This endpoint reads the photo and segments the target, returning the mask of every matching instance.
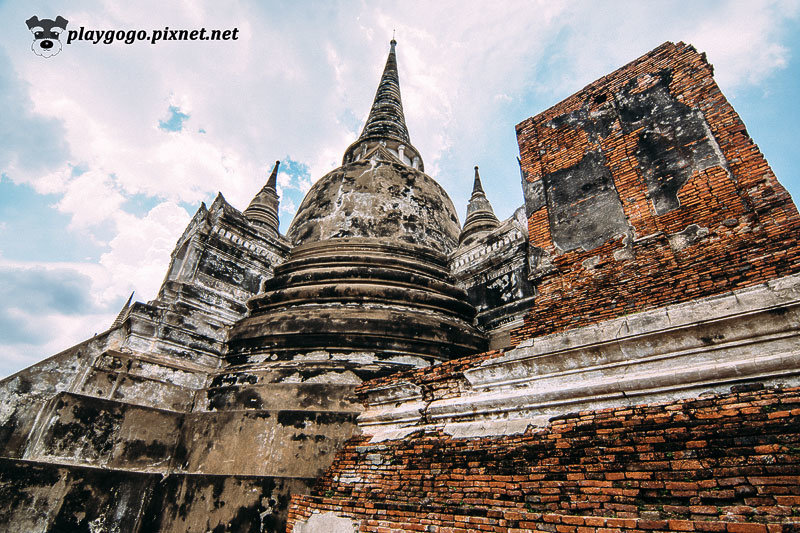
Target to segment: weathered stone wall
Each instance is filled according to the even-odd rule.
[[[61,465],[45,462],[0,459],[0,530],[19,532],[84,532],[125,533],[135,532],[206,533],[210,531],[262,532],[281,531],[286,519],[290,494],[307,492],[312,480],[246,476],[189,475],[179,474],[168,475]]]
[[[256,531],[282,529],[290,492],[305,491],[313,479],[326,465],[325,456],[353,433],[356,411],[328,413],[329,406],[291,394],[271,395],[269,401],[253,403],[258,394],[253,390],[244,400],[233,394],[224,401],[201,401],[217,394],[219,385],[208,375],[221,366],[229,326],[246,314],[246,300],[257,292],[290,247],[281,236],[263,232],[219,196],[208,210],[202,205],[177,243],[164,284],[155,300],[126,307],[110,330],[0,382],[0,455],[3,467],[0,476],[0,525],[16,531],[208,531],[220,527]],[[342,391],[325,391],[339,397],[339,411],[346,409]],[[313,425],[328,422],[327,432]],[[254,384],[258,379],[247,375],[244,379]],[[319,409],[297,412],[310,405]],[[280,462],[271,464],[273,454]]]
[[[101,469],[69,466],[60,466],[49,463],[4,459],[0,460],[0,530],[12,532],[82,532],[101,531],[111,533],[137,531],[142,512],[154,484],[160,480],[161,475],[124,472],[109,472]]]
[[[272,277],[274,267],[282,263],[290,247],[284,238],[251,222],[219,195],[210,207],[201,206],[176,244],[168,271],[157,298],[145,304],[137,303],[129,311],[121,322],[127,336],[122,348],[135,352],[156,354],[160,358],[178,362],[188,361],[214,370],[221,365],[229,327],[247,314],[246,300],[260,292],[263,282]]]
[[[777,180],[737,115],[712,79],[712,67],[690,45],[668,43],[597,81],[557,105],[517,125],[530,243],[531,278],[538,294],[523,326],[512,335],[514,342],[639,311],[720,293],[800,271],[800,247],[797,242],[800,217],[789,196]]]
[[[571,412],[647,402],[660,402],[722,392],[731,386],[746,381],[754,381],[800,385],[800,274],[750,288],[636,314],[527,341],[512,349],[486,353],[422,370],[397,374],[362,385],[359,390],[369,405],[358,421],[363,431],[379,440],[400,436],[425,426],[442,427],[446,433],[476,436],[524,431],[529,425],[542,426],[549,418]]]
[[[0,382],[0,457],[20,458],[24,454],[30,434],[43,404],[60,392],[74,389],[76,380],[86,373],[90,361],[107,346],[120,340],[114,332],[99,335],[51,357],[11,376]]]
[[[166,473],[169,469],[174,449],[177,444],[183,414],[69,393],[60,393],[45,404],[40,413],[38,423],[30,435],[24,458],[30,460],[63,464],[75,464],[105,468]]]
[[[552,418],[547,426],[504,437],[460,438],[437,431],[420,430],[401,439],[372,442],[368,436],[353,438],[309,496],[293,498],[287,532],[314,514],[330,511],[359,523],[358,531],[485,531],[506,532],[537,531],[723,531],[760,532],[773,531],[793,531],[800,523],[800,389],[763,389],[758,385],[734,387],[730,393],[668,403],[632,406],[578,412]]]

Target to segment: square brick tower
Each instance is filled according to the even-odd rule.
[[[800,248],[797,242],[799,224],[798,211],[748,134],[742,121],[713,81],[713,67],[691,45],[668,43],[597,81],[557,105],[517,125],[526,208],[529,224],[531,274],[539,293],[523,327],[514,334],[517,341],[636,312],[713,295],[753,285],[800,271]]]

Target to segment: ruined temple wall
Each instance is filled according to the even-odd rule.
[[[85,374],[93,354],[103,350],[108,345],[118,341],[112,331],[95,337],[66,350],[0,381],[0,456],[5,457],[18,458],[23,456],[28,442],[29,435],[33,428],[43,404],[59,392],[73,389],[80,376]]]
[[[201,207],[178,241],[164,283],[155,301],[126,306],[111,329],[0,382],[0,526],[22,531],[208,531],[221,526],[257,530],[285,521],[290,492],[305,491],[322,466],[314,462],[319,450],[344,440],[352,431],[352,420],[345,435],[297,436],[298,414],[273,404],[271,411],[243,411],[234,406],[225,414],[195,408],[197,396],[206,392],[210,371],[221,366],[228,327],[246,313],[246,300],[257,292],[289,249],[281,236],[263,234],[220,196],[209,209]],[[266,476],[263,467],[271,446],[307,454],[302,474]]]
[[[128,404],[175,412],[192,411],[196,391],[205,387],[208,371],[219,367],[228,325],[245,315],[247,298],[258,292],[262,281],[271,275],[273,265],[280,263],[289,247],[281,238],[262,234],[219,195],[210,209],[200,208],[177,243],[164,283],[157,299],[147,304],[137,302],[125,309],[112,329],[16,374],[0,382],[0,457],[23,458],[33,432],[45,431],[40,426],[50,424],[50,419],[42,411],[57,395],[67,392],[86,398],[88,403],[94,398],[115,402],[123,409]],[[86,421],[86,432],[90,433],[91,421]]]
[[[641,58],[604,77],[546,111],[517,125],[530,243],[531,278],[538,294],[523,326],[511,334],[514,342],[643,310],[725,292],[800,271],[800,249],[796,238],[800,223],[796,207],[749,136],[742,121],[719,90],[705,56],[684,43],[666,43]]]
[[[753,385],[736,387],[728,393],[675,402],[581,411],[553,418],[546,426],[512,435],[463,438],[439,430],[421,429],[400,439],[375,442],[368,436],[353,438],[309,496],[294,498],[287,531],[299,531],[312,514],[330,512],[352,520],[361,532],[402,531],[483,531],[506,532],[537,531],[715,531],[766,532],[795,530],[800,503],[800,389],[766,389]]]
[[[290,246],[283,237],[264,232],[261,227],[249,221],[219,194],[209,209],[201,207],[190,222],[174,248],[167,274],[156,299],[146,304],[137,304],[132,308],[124,325],[128,336],[124,347],[135,352],[153,353],[175,361],[192,361],[213,370],[220,367],[230,326],[247,314],[246,302],[251,297],[258,294],[264,281],[272,277],[274,267],[283,262]]]
[[[176,533],[204,533],[211,531],[280,531],[287,514],[290,494],[307,492],[311,480],[254,476],[187,475],[178,473],[169,475],[62,465],[44,462],[0,459],[0,530],[33,533],[77,531],[101,531],[105,533],[153,532]]]

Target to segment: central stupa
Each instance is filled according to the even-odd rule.
[[[233,363],[306,359],[312,353],[369,354],[372,361],[420,365],[482,351],[487,345],[485,336],[471,324],[476,313],[465,292],[452,282],[446,256],[458,247],[460,227],[453,203],[442,187],[426,173],[418,149],[412,146],[403,114],[394,39],[369,116],[359,138],[345,152],[342,166],[319,179],[306,195],[287,233],[293,247],[286,262],[275,268],[275,277],[266,281],[261,294],[248,302],[249,315],[234,327],[229,338],[229,358]]]

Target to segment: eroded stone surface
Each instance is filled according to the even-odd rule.
[[[424,246],[445,253],[452,251],[457,245],[460,228],[455,208],[446,192],[436,181],[419,170],[394,162],[382,160],[370,160],[352,163],[333,171],[320,179],[313,185],[301,204],[287,234],[295,245],[332,239],[354,237],[376,238],[391,242],[398,241]]]

